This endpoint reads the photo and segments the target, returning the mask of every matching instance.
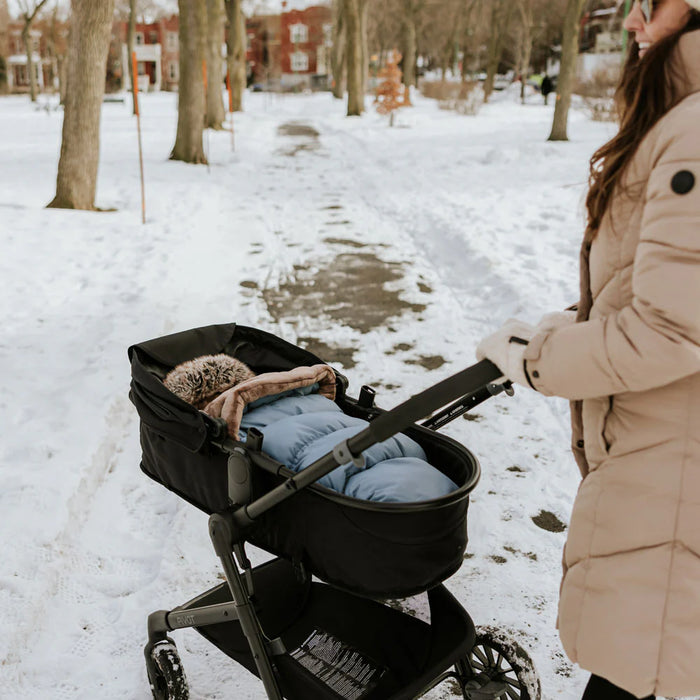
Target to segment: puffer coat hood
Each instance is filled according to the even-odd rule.
[[[700,30],[683,35],[674,55],[676,86],[683,98],[656,124],[639,145],[595,237],[587,232],[581,252],[581,296],[576,323],[536,335],[525,352],[526,366],[534,387],[543,393],[572,399],[573,448],[583,477],[575,502],[565,550],[558,625],[566,653],[582,667],[637,695],[692,696],[700,692]]]

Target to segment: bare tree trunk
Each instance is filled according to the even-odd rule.
[[[24,7],[23,17],[24,23],[21,34],[24,45],[27,58],[27,67],[30,91],[30,97],[32,102],[36,102],[37,96],[37,91],[36,74],[34,69],[32,44],[30,33],[33,21],[47,0],[41,0],[30,10],[26,3]]]
[[[491,33],[489,38],[487,66],[487,76],[484,85],[484,101],[487,101],[490,95],[493,91],[494,81],[503,53],[505,39],[514,7],[512,0],[492,0],[491,23]]]
[[[27,59],[27,72],[29,83],[30,98],[32,102],[36,102],[37,96],[37,89],[35,72],[33,58],[33,53],[31,43],[31,39],[29,35],[30,24],[25,21],[21,34]]]
[[[404,10],[402,34],[403,78],[403,84],[408,87],[416,85],[415,75],[416,53],[416,28],[415,11],[412,0],[408,0],[404,5]]]
[[[347,66],[347,87],[348,95],[347,116],[360,116],[364,110],[364,94],[362,90],[362,40],[361,33],[360,0],[344,0],[346,20],[347,46],[346,62]]]
[[[338,99],[342,99],[344,95],[344,76],[346,60],[346,55],[347,35],[344,0],[335,0],[333,4],[333,43],[331,55],[331,67],[333,78],[332,95]]]
[[[133,56],[135,41],[136,9],[136,0],[129,0],[129,18],[127,28],[127,52],[128,74],[130,79],[132,94],[132,112],[135,116],[137,101],[136,94],[138,90],[138,75],[134,76],[133,65]]]
[[[59,99],[61,105],[65,105],[67,88],[67,83],[68,61],[66,57],[59,57],[58,62],[59,88]]]
[[[562,43],[562,53],[560,71],[557,86],[557,93],[552,129],[548,141],[568,140],[567,130],[568,116],[576,73],[578,54],[580,21],[586,0],[568,0],[567,11],[565,16]]]
[[[369,0],[359,0],[360,10],[361,36],[362,60],[362,93],[364,96],[367,92],[367,88],[369,69],[368,26],[368,12]]]
[[[72,14],[67,63],[68,83],[66,92],[60,157],[58,167],[56,195],[48,207],[93,210],[96,188],[99,159],[99,136],[101,109],[105,86],[106,67],[112,23],[114,0],[72,0]]]
[[[180,49],[179,66],[178,118],[176,140],[170,158],[196,164],[206,163],[202,137],[204,128],[205,104],[202,65],[205,54],[206,5],[198,0],[179,0],[179,45]]]
[[[518,0],[517,5],[519,16],[520,38],[520,44],[518,54],[518,71],[520,75],[521,84],[520,93],[521,103],[525,105],[525,90],[533,46],[534,22],[532,0]]]
[[[245,20],[242,10],[241,0],[226,0],[226,10],[228,22],[227,61],[231,91],[233,111],[243,111],[243,96],[246,85],[246,64],[245,55],[247,39],[245,29]]]
[[[206,126],[217,130],[223,128],[223,122],[225,114],[222,92],[224,78],[222,53],[221,49],[224,38],[224,29],[225,21],[224,0],[207,0],[207,73],[208,77],[207,84]]]

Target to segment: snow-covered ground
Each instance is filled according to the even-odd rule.
[[[523,107],[506,91],[474,117],[461,117],[417,96],[415,107],[402,111],[393,129],[371,109],[361,118],[345,118],[344,105],[327,94],[288,96],[248,94],[245,113],[235,116],[235,153],[227,131],[207,135],[210,168],[168,161],[176,126],[176,95],[162,93],[141,97],[148,222],[142,226],[135,123],[128,102],[104,104],[97,205],[112,212],[90,213],[44,209],[54,194],[62,112],[33,108],[25,97],[0,99],[0,271],[2,282],[0,501],[0,696],[10,699],[143,699],[149,696],[142,655],[148,612],[177,605],[219,581],[219,567],[208,538],[206,517],[139,472],[138,420],[128,398],[128,345],[188,327],[234,321],[267,329],[289,340],[312,337],[333,347],[355,348],[354,361],[343,367],[355,394],[364,382],[378,386],[379,404],[387,408],[472,363],[477,340],[511,315],[531,320],[576,301],[578,248],[584,221],[582,202],[590,154],[611,135],[611,126],[591,122],[582,111],[570,114],[570,143],[547,143],[552,111],[537,100]],[[444,430],[478,454],[484,474],[471,502],[469,559],[447,585],[478,623],[504,625],[529,649],[540,672],[545,699],[578,699],[587,676],[566,661],[554,628],[563,532],[551,531],[557,518],[566,523],[579,478],[568,448],[567,405],[522,390],[479,407],[473,420],[458,419]],[[327,273],[332,261],[359,251],[399,266],[400,278],[389,284],[413,309],[363,332],[310,306],[310,313],[270,313],[267,302],[289,284]],[[262,698],[260,682],[190,630],[175,633],[194,698]],[[445,689],[430,696],[448,698]]]

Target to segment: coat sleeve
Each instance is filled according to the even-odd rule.
[[[700,372],[700,117],[695,100],[693,111],[683,114],[681,122],[666,125],[653,150],[653,167],[647,185],[640,236],[633,265],[631,302],[613,314],[540,334],[533,338],[524,355],[528,373],[534,387],[542,393],[572,399],[583,399],[631,391],[649,390]]]

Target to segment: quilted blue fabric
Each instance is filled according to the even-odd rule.
[[[264,435],[263,449],[269,455],[295,472],[302,470],[333,449],[337,444],[357,434],[368,425],[367,421],[345,415],[334,402],[312,392],[313,386],[272,397],[266,397],[247,406],[241,424],[241,433],[252,427],[258,428]],[[454,482],[428,463],[423,449],[412,439],[402,434],[398,434],[364,451],[365,465],[362,469],[351,463],[341,465],[317,482],[331,489],[357,499],[387,502],[419,502],[438,498],[458,489]]]

